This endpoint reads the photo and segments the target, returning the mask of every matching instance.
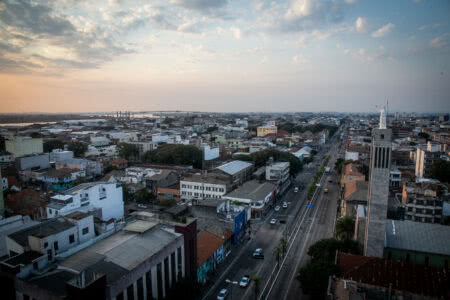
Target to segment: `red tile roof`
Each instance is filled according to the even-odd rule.
[[[224,240],[211,233],[207,231],[200,231],[197,236],[197,266],[201,266],[207,259],[211,257],[214,253],[224,242]]]
[[[397,290],[406,291],[414,294],[430,296],[445,299],[450,299],[450,277],[449,270],[402,262],[395,261],[374,257],[367,257],[342,253],[338,253],[337,264],[344,279],[351,279],[355,281],[382,287],[389,288],[389,284],[392,284],[392,288]]]

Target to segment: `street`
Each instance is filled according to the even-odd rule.
[[[267,215],[262,223],[258,225],[252,224],[252,239],[240,248],[240,253],[234,260],[226,262],[227,267],[217,278],[214,284],[205,294],[203,299],[216,299],[220,289],[227,288],[231,293],[228,299],[255,299],[255,283],[251,282],[246,288],[242,288],[235,284],[226,282],[226,280],[239,283],[242,276],[247,275],[260,277],[258,299],[298,299],[302,293],[299,284],[296,278],[299,268],[304,265],[308,258],[306,254],[309,246],[316,240],[333,236],[334,225],[338,195],[338,186],[334,177],[329,174],[324,174],[320,181],[321,187],[318,187],[311,205],[307,206],[307,187],[312,181],[314,175],[319,168],[328,147],[330,147],[330,159],[328,165],[333,169],[336,156],[337,133],[330,141],[324,149],[317,153],[311,168],[306,168],[298,174],[296,181],[291,188],[278,203],[281,207],[281,202],[288,201],[288,208],[281,208],[277,213],[273,210]],[[279,243],[284,234],[289,240],[288,252],[280,269],[276,267],[277,263],[274,253],[274,249]],[[251,256],[255,248],[263,248],[264,259],[256,259]],[[295,194],[293,186],[299,186],[301,183],[304,187]],[[277,220],[276,224],[269,224],[272,217]],[[287,219],[286,224],[280,224],[279,219]],[[323,192],[323,188],[328,188],[328,193]],[[332,178],[333,184],[327,181]]]

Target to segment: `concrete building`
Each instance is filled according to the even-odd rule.
[[[76,211],[93,212],[102,220],[107,221],[111,219],[117,220],[122,218],[124,214],[124,208],[122,187],[120,184],[99,182],[93,182],[91,183],[85,183],[63,192],[50,198],[47,208],[47,214],[48,218],[53,218],[66,215]]]
[[[219,148],[212,148],[208,145],[204,145],[203,148],[203,158],[205,161],[212,160],[213,160],[219,157],[220,153]]]
[[[274,162],[271,158],[268,162],[265,168],[265,173],[267,181],[275,182],[279,188],[278,193],[283,194],[289,187],[291,183],[290,178],[290,162]]]
[[[276,134],[277,132],[277,127],[274,125],[264,125],[266,126],[261,126],[257,127],[257,136],[259,137],[263,137],[269,134]]]
[[[439,145],[429,143],[427,145],[426,149],[423,147],[418,147],[416,155],[416,169],[415,173],[416,177],[429,177],[432,166],[435,161],[440,159],[441,154]]]
[[[149,151],[153,150],[157,148],[157,142],[155,141],[139,141],[137,142],[128,142],[128,144],[131,144],[136,146],[138,150],[139,154],[139,158],[142,158],[143,154]]]
[[[391,130],[386,128],[386,118],[382,109],[380,117],[380,127],[372,129],[372,140],[369,185],[369,189],[366,231],[364,245],[364,255],[371,256],[382,257],[383,253],[385,238],[385,223],[387,216],[387,211],[389,191],[389,180],[391,164]]]
[[[402,178],[401,176],[401,172],[397,167],[393,167],[393,168],[390,172],[390,179],[389,181],[390,187],[398,188],[401,187]]]
[[[35,138],[19,136],[16,136],[11,139],[5,141],[5,150],[10,153],[15,157],[19,157],[32,154],[39,153],[43,153],[43,140],[40,138]]]
[[[4,213],[4,205],[5,207],[4,199],[4,195],[3,182],[2,178],[1,169],[0,170],[0,217],[3,217]]]
[[[184,278],[186,269],[183,234],[175,232],[172,228],[151,221],[137,220],[128,224],[123,230],[92,245],[55,264],[56,268],[51,271],[45,271],[40,274],[32,273],[15,276],[13,284],[17,299],[81,299],[162,299],[167,296],[170,288],[174,286],[177,281]],[[15,260],[11,259],[8,264],[11,272],[13,264],[18,265],[17,255]]]
[[[227,200],[239,202],[247,205],[251,207],[251,213],[253,218],[260,218],[266,214],[274,198],[277,189],[277,185],[269,182],[260,183],[256,180],[252,180],[247,182],[235,190],[222,197],[222,198]]]
[[[8,166],[14,162],[14,157],[11,153],[7,152],[0,152],[0,167],[2,167],[3,168]]]
[[[16,168],[20,171],[34,169],[45,169],[50,168],[50,164],[49,155],[48,153],[42,153],[40,154],[32,154],[16,158]]]
[[[100,162],[84,159],[73,159],[65,161],[59,162],[55,164],[56,169],[64,168],[77,169],[85,172],[86,176],[94,176],[94,177],[102,174],[102,170],[103,168],[101,163]]]
[[[234,160],[224,164],[216,168],[214,171],[215,172],[229,177],[229,181],[232,187],[235,188],[250,179],[253,173],[253,164],[244,161]]]
[[[82,177],[85,174],[79,170],[75,169],[61,168],[63,169],[50,169],[44,173],[43,173],[41,177],[41,181],[47,184],[50,189],[57,190],[66,190],[72,188],[72,183],[78,178]]]
[[[428,223],[440,223],[442,218],[443,206],[443,202],[449,200],[448,191],[440,184],[425,182],[415,182],[413,183],[407,183],[403,184],[402,201],[402,205],[405,209],[405,219],[417,222]]]
[[[67,151],[59,149],[54,149],[53,151],[49,153],[49,158],[51,162],[62,162],[70,160],[72,160],[74,156],[72,151]]]
[[[18,231],[32,226],[38,224],[38,222],[33,220],[28,216],[15,215],[11,217],[5,218],[0,220],[0,257],[8,256],[8,251],[6,243],[6,238],[8,235]]]
[[[231,186],[229,182],[228,177],[222,175],[210,173],[211,174],[200,175],[202,174],[185,175],[184,179],[180,180],[180,192],[182,200],[201,199],[210,198],[220,198],[231,190]]]

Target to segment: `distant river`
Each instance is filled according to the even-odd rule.
[[[30,123],[4,123],[0,124],[0,127],[24,127],[29,126],[34,124],[45,125],[50,124],[54,124],[57,122],[32,122]]]

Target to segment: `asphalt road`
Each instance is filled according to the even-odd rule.
[[[263,296],[269,299],[298,299],[298,295],[301,291],[295,278],[298,268],[305,263],[307,248],[312,242],[321,238],[332,236],[333,232],[338,193],[338,187],[336,183],[328,184],[328,176],[324,176],[322,180],[324,182],[315,197],[313,208],[306,206],[306,189],[319,167],[324,155],[328,150],[330,146],[334,149],[337,139],[333,139],[325,148],[317,154],[311,168],[306,168],[296,177],[296,182],[278,203],[285,201],[289,203],[287,210],[282,208],[277,212],[271,211],[260,225],[252,225],[253,231],[258,227],[256,232],[252,232],[252,239],[244,245],[237,257],[230,261],[226,261],[227,267],[217,278],[214,284],[205,294],[203,300],[215,299],[222,288],[227,288],[231,293],[228,299],[255,299],[255,283],[251,282],[246,289],[225,281],[228,280],[238,282],[243,275],[257,276],[261,278],[259,298]],[[290,238],[289,251],[284,264],[281,270],[275,268],[277,263],[274,254],[274,249],[284,234]],[[257,248],[263,248],[265,259],[252,259],[252,251]],[[295,194],[293,187],[300,184],[305,187]],[[331,150],[330,166],[334,166],[335,158]],[[278,222],[280,218],[287,218],[287,223],[282,225]],[[272,218],[277,219],[277,224],[273,225],[269,223]],[[323,194],[323,187],[328,187],[329,193]],[[288,225],[290,230],[285,230]],[[277,280],[273,279],[278,275]],[[335,183],[336,178],[332,178]]]

